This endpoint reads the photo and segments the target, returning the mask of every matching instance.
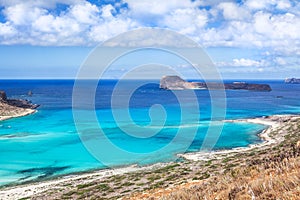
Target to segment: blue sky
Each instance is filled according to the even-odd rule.
[[[108,0],[48,0],[0,0],[0,78],[74,78],[80,65],[96,45],[112,37],[124,32],[144,27],[166,28],[188,36],[204,47],[218,68],[225,78],[235,78],[280,79],[293,76],[300,77],[300,2],[296,0],[242,0],[238,1],[226,0],[170,0],[166,1],[156,0],[120,0],[116,1]]]

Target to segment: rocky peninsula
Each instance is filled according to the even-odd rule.
[[[5,120],[12,118],[24,116],[37,112],[36,111],[35,109],[40,105],[34,104],[33,105],[30,101],[21,99],[8,99],[5,91],[0,91],[0,121]]]
[[[163,76],[160,81],[160,87],[161,89],[172,90],[199,89],[213,89],[217,90],[218,89],[235,90],[239,90],[260,91],[264,91],[268,92],[272,90],[269,84],[254,84],[250,83],[242,82],[224,83],[226,84],[218,83],[207,83],[209,84],[202,82],[189,82],[182,79],[181,77],[177,76]]]

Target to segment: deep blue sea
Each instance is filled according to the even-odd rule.
[[[173,92],[159,89],[159,81],[154,81],[138,88],[132,95],[127,107],[121,104],[116,107],[117,113],[128,112],[133,120],[125,119],[116,123],[112,114],[111,101],[112,92],[117,80],[104,80],[100,82],[94,98],[95,102],[94,108],[99,124],[91,123],[89,118],[85,118],[84,123],[80,125],[80,132],[75,126],[72,107],[72,95],[74,80],[0,80],[0,90],[5,90],[10,98],[19,98],[31,100],[32,102],[40,105],[37,113],[32,115],[0,122],[0,185],[11,184],[48,178],[59,175],[85,171],[110,167],[116,167],[133,164],[145,165],[160,162],[167,162],[176,159],[176,154],[188,151],[199,151],[207,132],[209,126],[221,126],[217,124],[211,124],[211,100],[208,90],[195,90],[197,103],[187,97],[182,100],[180,105]],[[255,117],[277,114],[298,114],[300,110],[300,85],[285,84],[281,81],[247,81],[255,84],[256,82],[270,84],[273,90],[269,92],[234,91],[226,90],[226,118],[231,119]],[[248,146],[249,144],[262,142],[256,135],[265,128],[263,125],[243,123],[225,123],[218,141],[214,146],[214,150]],[[95,158],[86,144],[95,142],[100,125],[107,139],[115,146],[131,153],[131,156],[119,156],[114,152],[108,149],[104,143],[100,142],[97,146],[97,150],[104,162]],[[157,126],[149,114],[149,108],[154,104],[164,106],[166,117],[163,127]],[[137,138],[124,133],[124,129],[139,132],[135,125],[144,126],[145,130],[153,130],[158,133],[146,138]],[[147,154],[158,150],[169,144],[172,141],[172,146],[163,153]],[[80,134],[88,135],[87,143],[83,144]],[[182,119],[182,107],[186,108],[188,114]],[[180,139],[172,140],[180,129],[181,133]],[[90,109],[74,108],[84,112],[90,112]],[[125,83],[129,85],[137,83],[132,80]],[[195,110],[194,104],[199,104],[199,110]],[[118,97],[121,101],[124,97],[121,93]],[[28,91],[32,91],[32,96],[27,95]],[[123,87],[125,96],[127,87]],[[192,141],[189,146],[186,141]],[[195,135],[190,133],[196,130]]]

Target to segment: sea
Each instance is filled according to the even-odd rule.
[[[188,152],[206,151],[202,146],[205,140],[210,137],[208,133],[210,128],[216,126],[220,132],[210,151],[242,147],[263,142],[257,135],[267,127],[261,124],[241,123],[213,123],[222,119],[212,119],[212,102],[210,92],[206,90],[193,90],[196,100],[184,95],[180,101],[176,97],[173,91],[159,89],[159,80],[153,80],[146,84],[138,87],[131,95],[127,104],[118,104],[112,108],[111,98],[118,80],[99,80],[95,93],[90,97],[94,99],[93,105],[83,108],[74,107],[73,90],[75,80],[0,80],[0,90],[5,90],[9,98],[26,99],[40,106],[37,113],[0,122],[0,186],[4,186],[48,179],[63,175],[131,165],[148,165],[160,162],[181,161],[177,154]],[[245,80],[250,83],[262,83],[269,84],[272,88],[272,92],[263,92],[239,90],[225,90],[225,119],[234,119],[251,118],[279,114],[300,114],[300,84],[286,84],[280,80]],[[138,83],[138,79],[123,82],[122,92],[113,95],[118,99],[125,98],[127,88]],[[80,117],[80,112],[92,112],[96,118],[96,123],[84,114],[82,116],[83,120],[78,123],[78,112]],[[151,111],[154,104],[164,111],[155,116]],[[131,118],[123,118],[119,116],[117,122],[115,118],[118,113],[128,113]],[[186,91],[176,91],[178,95]],[[27,95],[30,90],[33,95]],[[170,148],[163,149],[169,144]],[[165,120],[154,121],[161,118]],[[88,88],[89,81],[85,84]],[[134,132],[133,136],[128,132]],[[185,117],[181,116],[184,111]]]

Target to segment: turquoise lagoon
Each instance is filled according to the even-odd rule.
[[[41,105],[37,113],[32,115],[0,122],[0,185],[14,184],[28,181],[41,180],[61,175],[91,170],[108,168],[107,162],[103,163],[95,158],[84,145],[79,135],[74,122],[72,107],[72,98],[73,80],[8,80],[0,82],[0,88],[6,91],[9,97],[16,98],[25,98]],[[171,91],[160,90],[155,82],[138,88],[133,95],[129,105],[129,110],[135,123],[141,125],[148,125],[147,129],[157,129],[158,134],[148,138],[136,138],[126,134],[121,130],[122,126],[131,128],[133,122],[125,121],[116,125],[111,112],[110,97],[116,81],[112,80],[101,81],[95,97],[95,108],[97,117],[106,136],[113,144],[129,152],[137,153],[136,156],[128,158],[115,155],[103,146],[99,145],[99,152],[106,156],[109,161],[109,167],[118,167],[133,164],[143,165],[176,160],[176,153],[199,151],[205,137],[210,121],[211,104],[209,93],[204,90],[195,91],[200,109],[200,123],[197,119],[199,115],[191,109],[189,116],[180,122],[180,105]],[[264,81],[272,86],[272,92],[226,91],[227,101],[226,119],[233,119],[255,117],[276,114],[299,114],[300,106],[300,85],[287,85],[279,81]],[[214,150],[248,146],[250,144],[262,142],[257,134],[267,127],[262,125],[245,123],[225,123],[218,141],[214,146]],[[167,114],[166,122],[163,128],[150,125],[149,107],[154,104],[159,104],[163,106]],[[173,146],[165,152],[151,157],[146,153],[156,151],[170,143],[180,128],[182,132],[180,139],[173,142]],[[79,128],[89,134],[89,140],[93,142],[93,137],[97,135],[98,124],[86,123]],[[189,106],[193,103],[186,99],[183,105]],[[25,95],[30,89],[34,95],[30,97]],[[190,145],[186,147],[185,141],[189,141],[193,137]],[[126,84],[135,84],[133,80]],[[121,106],[117,109],[128,109]],[[195,136],[190,133],[196,130]]]

